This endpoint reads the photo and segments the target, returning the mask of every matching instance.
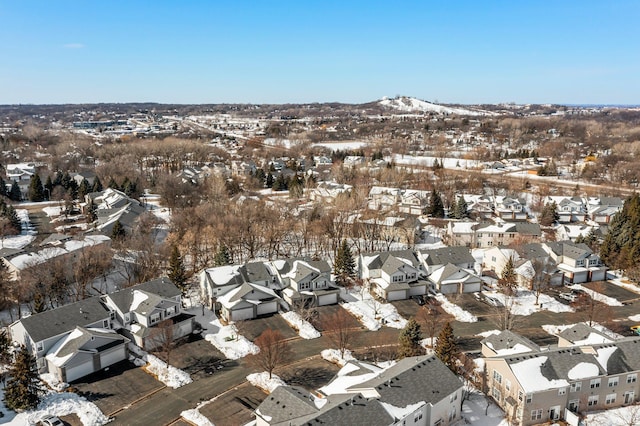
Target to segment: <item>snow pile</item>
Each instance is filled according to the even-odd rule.
[[[42,209],[47,216],[48,217],[56,217],[61,215],[61,213],[62,207],[58,206],[47,206],[49,207],[45,207]]]
[[[628,319],[635,322],[639,322],[640,320],[640,314],[635,314],[637,315],[632,315],[628,317]]]
[[[193,382],[189,374],[168,364],[154,356],[150,354],[146,354],[146,359],[148,363],[146,367],[147,371],[156,376],[158,380],[162,382],[167,386],[175,389]]]
[[[317,338],[321,336],[320,332],[315,329],[308,321],[304,320],[296,313],[291,311],[287,312],[281,313],[281,315],[290,326],[298,331],[298,334],[304,339],[312,339]]]
[[[355,360],[350,350],[344,350],[344,357],[342,357],[339,350],[335,349],[326,349],[321,352],[322,358],[332,363],[336,364],[340,366],[344,366],[348,361]]]
[[[66,384],[68,383],[60,382],[57,377],[50,373],[44,373],[40,375],[40,379],[48,386],[52,389],[59,392],[65,389],[70,385]]]
[[[407,321],[399,315],[395,307],[389,303],[383,303],[376,300],[367,292],[363,292],[360,288],[356,287],[346,295],[347,302],[340,305],[347,310],[358,319],[369,330],[374,331],[379,330],[383,324],[392,328],[401,329],[406,326]]]
[[[239,334],[235,324],[231,324],[227,326],[224,326],[216,319],[209,323],[217,328],[217,332],[206,334],[205,339],[215,346],[219,350],[224,354],[226,358],[233,360],[241,358],[251,354],[256,354],[259,352],[259,348],[254,344],[243,336]]]
[[[485,291],[483,293],[500,301],[505,306],[509,306],[510,310],[513,314],[526,316],[542,310],[559,313],[564,312],[574,312],[573,308],[545,294],[540,294],[538,300],[538,306],[536,302],[535,292],[521,288],[518,288],[514,296],[510,297],[496,291]]]
[[[197,408],[195,409],[186,410],[181,412],[181,417],[185,419],[186,421],[198,426],[214,426],[214,424],[207,418],[199,412]]]
[[[449,314],[455,317],[455,319],[461,322],[477,322],[478,318],[474,315],[469,312],[450,302],[449,302],[445,296],[439,293],[435,297],[438,301],[443,309]]]
[[[585,292],[594,300],[605,304],[611,306],[624,306],[621,302],[616,299],[602,294],[592,290],[579,284],[575,284],[567,287],[576,290],[581,290]]]
[[[586,362],[580,362],[568,371],[567,375],[569,379],[574,380],[580,380],[593,377],[600,375],[600,371],[599,367],[595,364]]]
[[[26,425],[37,424],[44,415],[49,414],[60,417],[76,413],[83,425],[92,426],[99,426],[107,423],[111,420],[102,413],[96,405],[88,401],[84,398],[74,393],[64,393],[50,393],[45,396],[43,400],[38,406],[36,410],[24,412],[16,415],[12,420],[8,419],[6,413],[3,421],[10,420],[9,425]],[[13,412],[8,412],[10,417]]]
[[[269,379],[269,372],[262,372],[260,373],[255,373],[251,374],[246,377],[249,382],[253,385],[269,393],[273,392],[278,386],[283,386],[287,384],[278,376],[273,373]]]

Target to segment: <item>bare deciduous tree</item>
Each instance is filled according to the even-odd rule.
[[[340,309],[334,314],[327,317],[323,320],[323,330],[330,340],[337,348],[340,352],[341,357],[344,358],[346,352],[350,347],[353,342],[355,336],[354,331],[351,327],[351,317],[344,309]]]
[[[291,359],[292,355],[288,343],[278,330],[267,329],[253,341],[260,350],[258,353],[249,357],[249,362],[258,368],[268,372],[270,380],[275,368],[285,364]]]
[[[159,355],[162,360],[169,366],[170,357],[175,345],[174,325],[172,319],[165,319],[150,329],[150,333],[149,340],[154,352]]]

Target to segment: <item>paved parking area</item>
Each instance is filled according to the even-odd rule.
[[[622,303],[628,303],[631,301],[636,300],[640,298],[640,294],[635,293],[617,285],[607,282],[592,282],[590,283],[582,283],[583,286],[591,289],[605,295],[616,299]]]
[[[254,419],[254,411],[264,400],[267,396],[264,392],[253,386],[248,383],[246,383],[237,387],[231,391],[219,397],[199,410],[201,414],[208,418],[211,422],[217,426],[238,426],[247,424]]]
[[[496,309],[487,303],[478,299],[475,295],[470,293],[462,294],[453,296],[452,302],[476,316],[480,316],[493,315],[496,313]]]
[[[109,367],[107,371],[101,371],[90,375],[71,385],[82,396],[93,402],[107,415],[127,406],[138,399],[156,390],[164,388],[163,384],[140,368],[127,361],[123,361]]]
[[[320,357],[313,357],[315,358],[305,360],[301,363],[296,363],[281,369],[276,372],[287,384],[303,387],[308,390],[315,390],[327,384],[336,374],[340,368],[336,365],[325,360]]]
[[[277,330],[286,338],[297,337],[297,332],[291,328],[287,322],[278,314],[268,316],[246,321],[236,322],[236,325],[239,329],[240,334],[253,341],[257,337],[266,329]]]
[[[314,324],[317,329],[322,332],[326,327],[323,323],[322,319],[329,318],[336,313],[341,310],[348,314],[347,318],[349,319],[350,327],[357,328],[363,328],[362,324],[346,310],[338,304],[332,305],[322,306],[317,308],[319,321]]]
[[[196,380],[199,374],[209,374],[219,369],[223,365],[224,355],[219,351],[209,342],[199,335],[192,335],[189,340],[184,341],[171,352],[170,364],[187,372],[192,375],[192,379]]]
[[[419,305],[416,301],[411,299],[403,300],[396,301],[390,302],[396,309],[401,316],[407,319],[417,316],[419,311],[424,307]]]

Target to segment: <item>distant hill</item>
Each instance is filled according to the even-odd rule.
[[[420,113],[431,112],[439,114],[450,114],[461,115],[480,116],[495,115],[495,113],[479,109],[471,108],[450,107],[436,104],[411,97],[402,96],[394,98],[389,98],[385,97],[378,101],[378,104],[388,108],[396,109],[396,110],[409,113]]]

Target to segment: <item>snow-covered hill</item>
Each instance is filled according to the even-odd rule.
[[[493,115],[495,114],[487,111],[464,108],[449,107],[436,104],[410,97],[400,96],[402,97],[390,98],[384,97],[379,102],[380,105],[398,110],[403,112],[412,113],[416,113],[431,112],[441,114],[472,115],[472,116],[487,115]]]

